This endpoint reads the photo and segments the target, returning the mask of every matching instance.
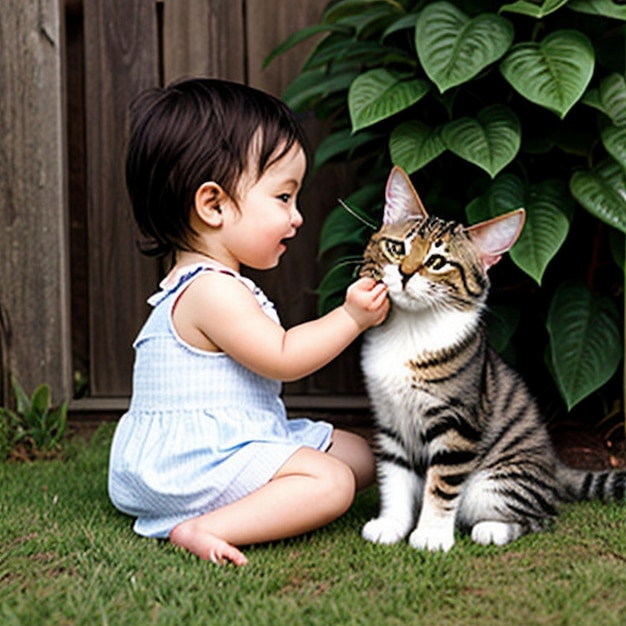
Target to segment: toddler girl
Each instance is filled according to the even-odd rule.
[[[373,482],[374,460],[366,442],[354,434],[332,428],[330,424],[302,419],[288,420],[280,396],[281,382],[305,377],[331,361],[364,330],[383,321],[389,307],[384,286],[369,279],[359,279],[348,289],[344,304],[321,318],[286,330],[281,327],[273,306],[256,285],[240,274],[241,265],[261,270],[275,267],[303,221],[296,204],[306,167],[304,134],[288,108],[276,98],[245,86],[219,80],[193,79],[143,93],[132,105],[126,177],[136,223],[148,242],[145,253],[173,258],[173,268],[149,302],[154,308],[134,344],[136,353],[131,404],[117,426],[112,445],[108,487],[116,508],[135,517],[134,531],[146,537],[167,538],[203,559],[244,565],[248,560],[237,547],[289,537],[320,527],[344,513],[352,502],[355,490]]]

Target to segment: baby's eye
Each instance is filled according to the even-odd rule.
[[[291,194],[285,193],[277,196],[277,197],[281,202],[286,203],[291,199]]]

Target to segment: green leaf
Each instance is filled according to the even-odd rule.
[[[340,155],[346,155],[346,159],[350,159],[354,151],[360,147],[376,140],[384,143],[384,136],[376,133],[363,131],[363,132],[352,133],[349,129],[342,129],[327,136],[319,145],[315,153],[314,170],[318,170],[323,165],[334,158]]]
[[[473,200],[466,208],[467,219],[470,224],[474,224],[526,206],[526,192],[524,184],[518,176],[506,173],[498,176],[490,185],[483,195]]]
[[[410,107],[421,99],[429,91],[428,82],[419,79],[403,80],[404,76],[383,68],[377,68],[360,75],[351,84],[348,96],[348,102],[353,131],[372,125]]]
[[[437,86],[441,93],[454,86],[467,82],[504,55],[511,45],[514,34],[513,27],[509,20],[493,13],[482,13],[471,19],[449,2],[444,1],[427,4],[420,14],[416,25],[415,40],[418,57],[427,75]]]
[[[347,246],[352,245],[356,247],[363,247],[372,231],[369,227],[361,223],[342,206],[338,206],[330,212],[324,222],[320,237],[320,241],[319,254],[322,255],[326,252],[338,246]]]
[[[354,263],[346,263],[339,261],[336,265],[327,272],[323,278],[318,288],[318,311],[320,315],[324,315],[343,303],[347,287],[355,280],[357,267]]]
[[[383,40],[390,35],[404,29],[411,29],[415,28],[415,27],[419,13],[411,13],[403,16],[392,23],[388,27],[383,34],[382,37]]]
[[[610,125],[602,129],[601,136],[603,144],[608,153],[617,161],[624,170],[626,170],[626,127],[620,128]]]
[[[396,0],[341,0],[337,2],[330,3],[324,12],[323,18],[325,22],[333,23],[353,15],[365,15],[379,11],[381,7],[387,7],[387,11],[394,11],[398,13],[404,13],[406,9]]]
[[[607,160],[594,170],[576,171],[570,179],[570,190],[575,199],[588,211],[602,221],[626,234],[626,177],[623,170],[618,163],[612,160]]]
[[[334,247],[352,244],[358,249],[359,253],[363,250],[373,230],[366,223],[374,224],[380,222],[379,216],[382,212],[382,203],[376,217],[361,208],[375,205],[381,202],[384,193],[379,184],[373,183],[362,187],[345,199],[345,203],[358,215],[362,214],[364,220],[360,220],[340,205],[331,211],[323,223],[320,237],[319,256],[323,254]]]
[[[29,397],[15,376],[12,376],[12,387],[16,400],[16,406],[18,414],[25,414],[29,410],[31,405],[31,401]]]
[[[394,20],[397,15],[397,11],[385,3],[381,3],[377,6],[372,6],[365,11],[360,12],[337,21],[338,24],[347,25],[353,29],[358,39],[365,39],[375,36],[375,34],[385,30],[390,23]]]
[[[356,41],[342,37],[332,38],[328,37],[318,45],[308,58],[303,67],[303,71],[308,71],[319,67],[330,74],[341,72],[338,63],[350,62],[350,71],[355,71],[362,68],[356,68],[355,63],[361,64],[366,67],[380,65],[390,53],[391,49],[375,41]]]
[[[626,21],[626,5],[612,0],[571,0],[568,4],[568,9],[582,13],[607,17]]]
[[[273,49],[263,62],[263,70],[276,58],[302,42],[319,33],[332,31],[339,32],[349,32],[348,28],[337,25],[323,24],[316,24],[300,29],[285,39],[280,45]]]
[[[492,178],[514,159],[519,150],[521,139],[521,130],[519,120],[513,111],[504,105],[496,104],[487,107],[478,113],[477,119],[466,117],[450,122],[443,127],[442,137],[446,145],[453,153],[485,170]]]
[[[603,78],[600,87],[599,94],[603,109],[611,119],[615,126],[622,128],[626,127],[626,77],[615,73]]]
[[[569,410],[610,379],[618,367],[622,354],[619,313],[613,302],[607,297],[594,296],[581,282],[566,282],[557,288],[549,309],[547,321],[547,329],[550,336],[550,353],[555,379]]]
[[[593,46],[587,37],[581,31],[561,30],[552,33],[539,43],[532,42],[522,43],[514,46],[499,66],[503,75],[513,88],[530,101],[556,113],[563,118],[575,103],[581,98],[593,74],[595,58]]]
[[[45,384],[41,384],[34,391],[31,398],[31,410],[37,414],[45,414],[50,406],[50,390],[49,386]]]
[[[526,0],[519,0],[513,3],[501,6],[500,12],[509,12],[521,14],[540,19],[556,11],[568,3],[568,0],[544,0],[544,2],[540,4]]]
[[[392,130],[389,140],[389,147],[392,163],[401,167],[409,174],[414,173],[446,151],[446,146],[441,137],[441,128],[433,129],[418,120],[411,120],[400,124]]]
[[[321,68],[302,73],[288,85],[283,94],[283,99],[294,110],[301,111],[310,109],[318,100],[338,91],[347,90],[358,73],[353,70],[330,74]]]
[[[556,254],[566,239],[568,234],[574,210],[574,202],[565,184],[559,180],[547,180],[531,186],[526,201],[526,221],[523,233],[517,243],[511,251],[510,256],[517,266],[530,276],[540,285],[545,271],[549,263]]]

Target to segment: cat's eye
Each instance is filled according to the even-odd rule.
[[[405,245],[404,241],[390,239],[386,239],[382,241],[384,251],[390,258],[397,258],[404,257],[406,253]]]

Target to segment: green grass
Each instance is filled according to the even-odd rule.
[[[568,507],[549,532],[524,538],[504,548],[479,547],[463,536],[449,554],[420,553],[404,543],[392,547],[373,546],[359,537],[361,525],[378,510],[376,489],[361,494],[348,514],[323,530],[297,539],[246,549],[250,562],[246,568],[220,567],[199,560],[165,542],[142,539],[132,534],[131,521],[114,510],[106,495],[106,466],[111,427],[99,430],[88,445],[76,446],[70,460],[0,465],[0,621],[3,625],[82,624],[133,625],[153,624],[270,625],[399,624],[466,625],[542,625],[605,626],[626,624],[626,509],[617,505],[584,504]]]

